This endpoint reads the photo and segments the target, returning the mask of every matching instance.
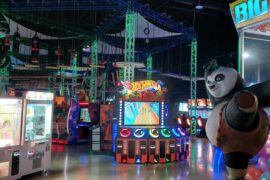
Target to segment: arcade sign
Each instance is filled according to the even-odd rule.
[[[164,99],[164,95],[163,91],[167,88],[162,88],[160,82],[158,82],[151,80],[144,80],[146,81],[128,82],[121,82],[123,86],[123,89],[121,93],[122,95],[122,100],[144,101],[163,101]]]
[[[256,23],[261,22],[269,18],[270,16],[269,5],[270,3],[269,2],[270,0],[238,0],[238,1],[231,3],[230,6],[231,14],[233,18],[237,30],[238,30],[249,25],[255,24]]]
[[[27,100],[53,100],[54,98],[54,94],[49,92],[39,92],[31,91],[27,91],[26,94],[26,96],[25,96]]]

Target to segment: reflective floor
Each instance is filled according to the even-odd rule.
[[[222,152],[218,149],[213,149],[206,139],[197,139],[193,142],[190,142],[191,149],[190,150],[190,155],[187,161],[177,162],[179,163],[157,164],[153,164],[141,165],[137,164],[133,165],[127,164],[119,164],[115,161],[113,156],[105,155],[94,155],[90,153],[90,145],[80,145],[70,146],[54,145],[52,151],[52,163],[47,175],[35,174],[22,178],[25,179],[55,179],[85,180],[110,180],[119,179],[123,180],[127,179],[129,180],[133,179],[140,180],[154,180],[158,179],[162,180],[167,179],[174,180],[182,180],[186,179],[197,180],[226,179],[227,175],[225,170]]]

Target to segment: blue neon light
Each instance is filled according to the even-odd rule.
[[[117,130],[117,123],[113,123],[112,126],[112,149],[115,154],[116,151],[116,144]]]
[[[177,131],[174,127],[172,130],[173,134],[177,137],[180,137],[180,133],[178,132]]]
[[[242,2],[244,3],[239,4],[234,7],[235,17],[236,24],[238,24],[245,21],[254,19],[256,16],[260,16],[267,13],[268,11],[268,0],[249,0],[246,2]]]

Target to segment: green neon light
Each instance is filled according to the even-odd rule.
[[[77,82],[77,52],[75,52],[74,55],[74,57],[72,61],[72,86],[74,87]]]
[[[62,68],[60,70],[61,79],[60,88],[60,96],[64,96],[64,92],[65,82],[64,76],[65,70],[66,69]]]
[[[102,75],[102,100],[105,104],[106,98],[106,80],[107,82],[106,78],[106,74],[105,71]]]
[[[196,81],[197,75],[197,41],[195,37],[192,41],[191,48],[191,76],[190,74],[191,80],[191,99],[196,101],[197,97],[197,93],[196,95],[197,89],[197,79]],[[190,135],[194,137],[196,136],[196,118],[191,118],[191,130]],[[197,117],[196,116],[196,106],[192,106],[191,109],[191,116]]]
[[[241,65],[242,67],[241,58],[242,54],[241,51],[242,53],[241,48],[241,38],[239,38],[238,41],[238,73],[241,74],[242,72],[242,68]]]
[[[152,70],[152,56],[150,53],[147,57],[147,61],[146,66],[148,71]],[[152,79],[152,72],[147,72],[147,79],[150,80]]]
[[[97,66],[96,66],[98,63],[98,41],[96,38],[96,41],[95,39],[91,45],[91,54],[92,64],[93,66],[91,68],[91,74],[90,85],[90,89],[89,94],[91,102],[95,102],[97,99]]]
[[[171,134],[170,131],[168,129],[163,129],[161,131],[162,136],[166,138],[170,138],[171,137]],[[169,132],[169,133],[168,132]],[[168,133],[168,134],[167,133]]]

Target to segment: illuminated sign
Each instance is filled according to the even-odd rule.
[[[54,94],[49,92],[41,92],[29,91],[27,92],[26,93],[26,99],[29,100],[53,100],[54,96]]]
[[[270,17],[269,8],[269,2],[270,0],[239,0],[235,2],[230,4],[230,8],[232,16],[234,20],[236,28],[239,29],[249,25],[251,25],[255,23],[260,22],[269,18]]]
[[[129,83],[131,82],[121,82],[123,86],[123,88],[120,93],[123,95],[121,100],[143,101],[163,101],[164,99],[164,94],[163,92],[164,88],[161,88],[161,87],[160,83],[152,80],[146,80],[144,81],[140,81]]]
[[[160,87],[157,82],[151,80],[147,80],[145,81],[140,81],[131,83],[127,82],[121,82],[126,89],[132,91],[145,91],[152,88],[158,90]]]

